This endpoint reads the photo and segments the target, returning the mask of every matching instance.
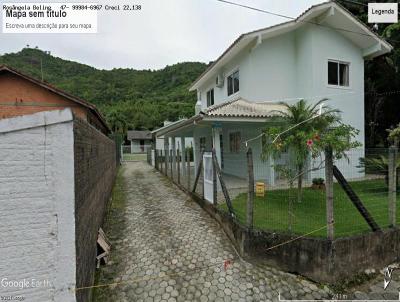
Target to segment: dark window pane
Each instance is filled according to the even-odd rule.
[[[339,82],[340,86],[349,86],[349,65],[347,64],[339,64],[339,72],[340,80]]]
[[[233,74],[234,84],[234,92],[238,92],[239,90],[239,71],[238,71]]]
[[[208,91],[207,92],[207,107],[208,107],[214,104],[214,90],[212,89]]]
[[[333,85],[338,85],[338,63],[334,62],[328,62],[328,84]]]
[[[232,76],[229,76],[227,79],[227,90],[228,96],[232,94],[233,94],[233,85],[232,85],[233,83]]]

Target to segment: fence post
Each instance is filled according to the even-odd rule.
[[[160,153],[159,160],[159,168],[161,173],[163,173],[163,163],[164,165],[163,160],[163,151],[161,148],[159,155]]]
[[[186,161],[187,169],[186,173],[187,181],[187,188],[190,193],[191,180],[190,177],[191,179],[190,168],[190,151],[188,147],[186,154]]]
[[[200,159],[197,169],[197,172],[195,177],[194,184],[192,191],[194,194],[197,186],[197,184],[198,182],[200,177],[201,171],[203,164],[203,151],[201,151],[200,156],[201,156]]]
[[[180,156],[179,147],[176,152],[177,154],[176,162],[177,166],[177,181],[179,185],[180,183],[180,173],[181,175],[180,171],[181,173],[180,168]]]
[[[325,174],[326,196],[326,206],[327,232],[327,236],[329,240],[334,240],[334,221],[333,192],[333,152],[331,147],[327,147],[325,151]]]
[[[388,177],[389,209],[389,225],[391,226],[395,226],[396,224],[396,191],[397,181],[396,160],[397,162],[396,153],[396,147],[392,145],[392,146],[389,147],[388,162]]]
[[[173,169],[173,150],[170,150],[169,163],[170,161],[170,175],[171,173],[170,177],[172,181],[174,180]]]
[[[251,229],[253,228],[253,223],[254,201],[254,173],[253,160],[252,149],[248,147],[247,155],[248,177],[248,187],[247,208],[247,213],[246,217],[247,227]]]
[[[165,147],[164,154],[165,152],[164,156],[165,166],[165,171],[164,171],[166,176],[168,176],[168,167],[169,153],[168,155],[169,150],[166,148]]]

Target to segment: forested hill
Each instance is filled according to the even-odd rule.
[[[164,69],[154,71],[150,70],[119,69],[107,70],[100,70],[87,65],[59,58],[39,49],[26,47],[17,53],[11,53],[0,56],[0,65],[5,64],[21,71],[36,78],[41,79],[41,61],[43,68],[43,80],[72,94],[95,104],[104,115],[112,128],[123,133],[128,129],[153,129],[162,125],[163,120],[176,120],[180,117],[189,117],[194,114],[194,106],[196,98],[195,93],[188,93],[188,87],[205,69],[207,64],[195,62],[187,62],[165,67]]]

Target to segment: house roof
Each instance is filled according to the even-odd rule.
[[[285,111],[285,106],[278,103],[268,102],[251,102],[241,98],[235,100],[226,102],[209,107],[205,110],[190,118],[181,120],[162,128],[158,129],[156,135],[161,136],[167,134],[176,134],[183,129],[187,129],[194,126],[202,121],[217,121],[224,122],[222,121],[249,122],[265,122],[269,118],[282,115],[280,111]]]
[[[127,139],[130,140],[134,139],[138,139],[142,140],[143,139],[145,140],[152,139],[151,131],[145,130],[146,131],[141,131],[131,130],[127,132]]]
[[[282,115],[279,111],[284,111],[285,107],[281,104],[265,102],[250,102],[242,98],[236,100],[227,102],[210,107],[203,111],[204,116],[215,117],[238,117],[265,118]]]
[[[363,50],[363,56],[367,58],[372,58],[390,52],[393,48],[390,44],[375,33],[366,25],[357,18],[349,11],[341,5],[334,1],[328,1],[310,7],[298,17],[286,22],[246,33],[241,35],[194,81],[189,90],[192,91],[197,89],[212,77],[221,72],[225,64],[247,47],[258,44],[262,41],[288,32],[296,29],[305,24],[310,24],[325,27],[339,32],[351,40]],[[337,14],[337,18],[329,18]]]
[[[98,110],[96,106],[84,100],[70,94],[48,83],[39,80],[25,74],[17,70],[5,65],[0,65],[0,73],[8,72],[25,79],[29,81],[63,97],[88,109],[93,113],[109,133],[112,131],[107,124],[106,120],[104,118]]]
[[[157,129],[154,130],[150,133],[157,135],[155,136],[159,136],[159,133],[164,133],[164,132],[169,130],[167,129],[174,127],[174,125],[175,125],[187,120],[186,118],[173,122],[169,123],[166,125]]]

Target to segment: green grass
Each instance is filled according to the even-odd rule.
[[[254,204],[254,224],[255,228],[264,230],[290,232],[289,213],[289,200],[292,200],[293,210],[291,232],[295,234],[308,234],[309,236],[326,237],[326,215],[325,190],[316,190],[309,188],[304,188],[303,197],[301,203],[297,202],[297,189],[286,189],[267,191],[264,197],[255,197]],[[348,236],[362,233],[370,231],[369,227],[345,193],[336,182],[334,185],[334,197],[335,237],[341,237]],[[350,182],[352,188],[358,195],[370,213],[378,224],[383,228],[388,227],[388,191],[384,180],[368,180],[364,181]],[[246,211],[247,193],[242,193],[233,200],[233,207],[238,219],[241,223],[245,223],[246,217]],[[226,205],[222,203],[221,208],[226,209]],[[397,217],[399,217],[400,211],[398,211]]]
[[[123,156],[123,160],[132,161],[146,161],[147,159],[147,154],[136,154],[124,153]]]

